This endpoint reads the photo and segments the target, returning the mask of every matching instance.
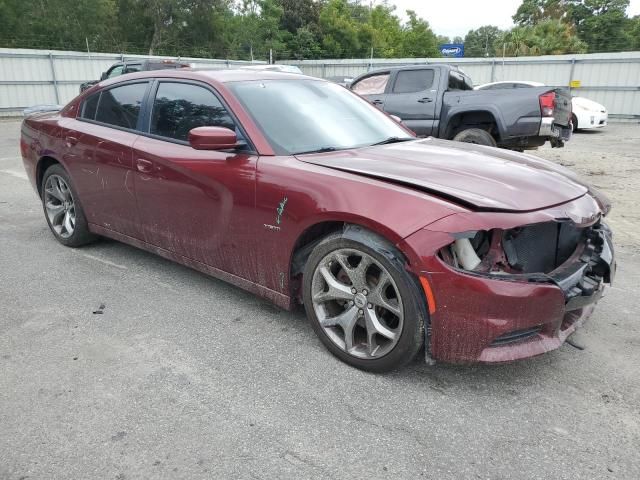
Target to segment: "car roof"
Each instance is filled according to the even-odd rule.
[[[302,78],[320,81],[324,80],[314,77],[291,73],[266,70],[240,69],[182,68],[184,69],[158,70],[132,73],[112,78],[100,84],[105,86],[129,80],[151,78],[173,78],[190,80],[212,81],[222,83],[245,81],[278,80],[286,79],[299,80]]]

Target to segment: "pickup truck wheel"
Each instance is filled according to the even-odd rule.
[[[495,140],[487,131],[477,128],[469,128],[461,131],[456,134],[453,139],[455,141],[470,143],[494,147],[498,146]]]

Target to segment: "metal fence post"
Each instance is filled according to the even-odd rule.
[[[491,73],[490,82],[495,82],[495,67],[496,61],[495,63],[495,58],[493,58],[491,64]]]
[[[55,68],[53,56],[51,52],[49,52],[49,58],[54,88],[56,100],[56,104],[60,104],[60,98]]]
[[[572,86],[571,86],[573,79],[575,68],[576,60],[574,57],[571,61],[571,65],[569,79],[569,88],[570,94],[572,91]]]

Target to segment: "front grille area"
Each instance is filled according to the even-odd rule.
[[[536,326],[531,328],[522,330],[513,331],[502,335],[498,337],[492,342],[491,346],[502,346],[522,342],[534,337],[542,330],[542,326]]]
[[[562,264],[571,256],[576,249],[584,233],[584,229],[577,228],[572,222],[546,222],[513,229],[504,232],[503,245],[508,262],[512,268],[523,273],[549,273]]]

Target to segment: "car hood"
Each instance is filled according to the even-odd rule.
[[[579,97],[577,96],[572,98],[573,105],[576,105],[588,110],[591,110],[599,112],[604,111],[607,109],[603,105],[591,100],[584,97]]]
[[[551,162],[529,155],[479,145],[426,138],[428,139],[319,154],[297,155],[298,160],[309,163],[404,185],[424,191],[476,210],[517,212],[538,210],[570,201],[582,196],[590,190],[570,171]]]

